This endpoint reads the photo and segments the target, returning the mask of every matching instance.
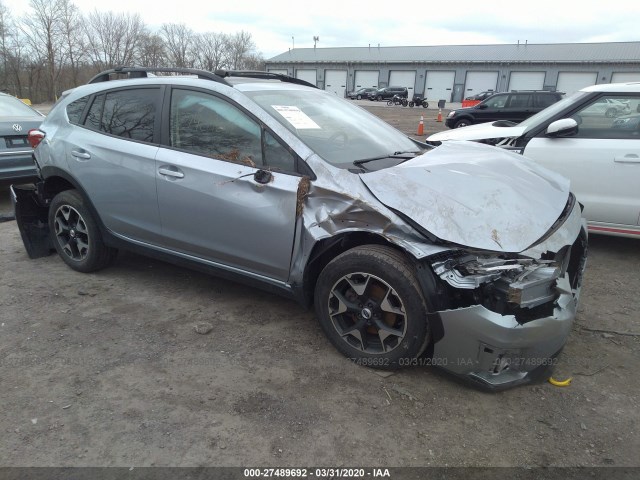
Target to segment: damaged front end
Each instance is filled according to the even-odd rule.
[[[435,285],[433,303],[438,310],[433,321],[433,363],[454,374],[473,381],[486,388],[500,389],[546,377],[557,362],[557,357],[566,342],[575,316],[586,259],[587,243],[586,229],[580,218],[580,210],[577,204],[564,223],[546,240],[539,245],[519,254],[502,254],[482,252],[452,251],[429,257],[426,261],[434,275]],[[572,244],[567,242],[567,238],[573,238]],[[528,256],[542,252],[538,257]]]

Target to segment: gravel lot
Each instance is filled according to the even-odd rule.
[[[0,223],[0,459],[10,466],[443,466],[640,466],[640,388],[638,383],[640,319],[640,250],[638,241],[593,235],[579,316],[557,370],[558,378],[574,377],[570,387],[560,388],[544,383],[495,394],[483,393],[431,368],[412,368],[387,376],[349,362],[331,347],[311,314],[290,301],[243,286],[123,252],[113,267],[95,274],[84,275],[68,269],[57,256],[28,260],[14,221]],[[420,114],[425,115],[425,132],[443,129],[435,120],[438,111],[364,104],[366,108],[407,133],[415,135]],[[211,322],[214,330],[202,336],[194,328],[199,322]],[[8,210],[7,191],[3,188],[0,212]]]

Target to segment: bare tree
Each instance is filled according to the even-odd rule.
[[[60,67],[64,62],[62,30],[62,13],[65,0],[30,0],[31,13],[22,21],[21,29],[31,48],[32,53],[40,53],[43,61],[46,73],[46,96],[48,100],[55,100],[57,93],[56,83],[60,72]]]
[[[76,6],[71,3],[70,0],[61,0],[61,30],[64,41],[63,51],[65,57],[68,61],[70,69],[70,86],[75,86],[79,83],[78,78],[80,65],[86,54],[85,38],[82,31],[83,19]]]
[[[210,71],[227,68],[226,62],[228,58],[229,42],[229,36],[223,33],[208,32],[206,33],[195,35],[193,50],[194,50],[193,58],[195,59],[195,65],[199,68]]]
[[[255,50],[255,45],[249,32],[242,31],[229,36],[228,59],[228,67],[234,70],[243,68],[243,62],[245,58]]]
[[[167,54],[167,60],[171,66],[178,67],[193,67],[194,61],[192,56],[194,39],[194,32],[184,24],[163,24],[160,30],[160,34],[164,40]]]
[[[8,46],[9,42],[11,17],[8,10],[0,0],[0,90],[8,89],[8,69],[9,53]]]
[[[147,33],[146,27],[139,14],[131,14],[93,11],[85,21],[85,31],[88,48],[88,55],[97,71],[121,65],[131,65],[136,57],[138,40]]]
[[[139,44],[137,50],[136,62],[142,66],[151,67],[161,67],[167,65],[167,58],[165,46],[163,39],[157,34],[146,33],[139,38]]]

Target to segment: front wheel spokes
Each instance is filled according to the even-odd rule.
[[[359,312],[359,305],[356,303],[349,300],[340,292],[335,289],[331,293],[332,297],[336,299],[338,303],[337,308],[332,308],[330,313],[330,317],[347,312],[351,313],[355,313]]]
[[[387,351],[387,346],[393,338],[390,339],[389,337],[394,337],[397,339],[395,345],[399,344],[404,336],[404,332],[402,330],[391,327],[382,321],[378,320],[375,320],[375,325],[378,329],[378,336],[380,340],[383,351]]]
[[[359,320],[350,330],[341,332],[338,327],[338,333],[343,337],[347,337],[349,336],[355,338],[360,344],[360,350],[365,351],[366,347],[365,343],[366,335],[366,328],[367,326],[365,320]]]

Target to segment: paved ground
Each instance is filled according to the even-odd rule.
[[[0,223],[0,458],[5,466],[259,465],[498,466],[639,466],[640,436],[639,336],[640,252],[637,241],[593,236],[579,316],[557,370],[557,377],[574,377],[571,387],[560,388],[544,383],[495,394],[482,393],[430,368],[412,368],[387,377],[348,362],[327,343],[311,313],[286,300],[250,288],[130,254],[122,254],[113,268],[88,276],[71,271],[55,256],[29,261],[20,242],[15,222]],[[387,121],[412,134],[421,112],[415,109],[366,106]],[[204,336],[195,332],[194,324],[211,321],[214,330]],[[438,128],[433,110],[427,110],[427,130]]]

